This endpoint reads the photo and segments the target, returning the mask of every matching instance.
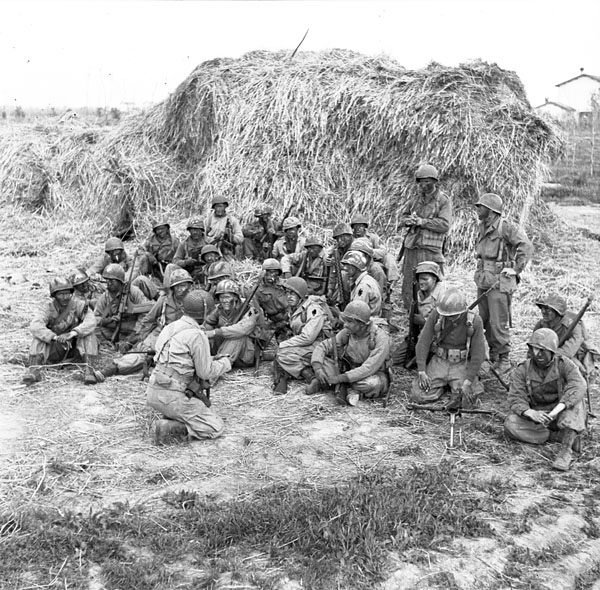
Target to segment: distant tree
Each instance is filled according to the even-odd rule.
[[[110,113],[111,117],[114,121],[120,121],[121,117],[121,112],[118,108],[114,107],[110,109]]]
[[[18,106],[16,106],[13,113],[14,117],[18,119],[24,119],[26,115],[22,107]]]

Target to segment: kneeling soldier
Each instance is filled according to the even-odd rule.
[[[580,433],[586,429],[586,411],[584,402],[586,383],[578,368],[571,360],[557,354],[558,346],[558,335],[548,327],[535,330],[528,343],[530,357],[513,371],[508,399],[511,412],[504,422],[505,433],[516,440],[533,444],[542,444],[548,441],[555,442],[562,442],[562,446],[551,467],[566,472],[571,466],[573,449],[580,450]]]
[[[156,341],[156,366],[150,377],[147,392],[147,402],[150,407],[163,414],[164,418],[156,422],[154,429],[154,437],[157,444],[183,439],[187,436],[198,439],[219,437],[223,433],[224,425],[223,421],[211,408],[210,398],[202,393],[203,386],[207,387],[232,368],[229,358],[211,358],[208,339],[200,327],[205,315],[204,298],[195,290],[186,295],[183,304],[184,316],[165,327]]]
[[[389,335],[372,320],[369,306],[365,301],[356,300],[350,302],[340,316],[345,327],[335,336],[322,341],[315,349],[312,355],[311,363],[319,384],[325,388],[331,385],[342,384],[343,388],[336,396],[339,402],[355,406],[361,398],[375,398],[384,396],[391,384],[390,373],[388,365],[390,356],[390,344]],[[337,356],[338,363],[334,362]]]

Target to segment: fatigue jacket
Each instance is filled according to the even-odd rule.
[[[389,336],[380,328],[370,321],[368,333],[361,338],[354,336],[345,328],[338,332],[335,338],[339,358],[347,362],[350,368],[345,372],[351,384],[362,380],[384,370],[390,355],[390,343]],[[311,365],[323,365],[325,357],[334,357],[332,338],[328,338],[320,343],[312,354]]]
[[[264,313],[266,319],[272,322],[279,322],[287,319],[287,315],[288,305],[285,290],[282,284],[278,282],[273,285],[268,284],[263,281],[256,291],[254,300]]]
[[[171,263],[175,254],[180,244],[178,237],[172,237],[169,231],[164,240],[160,241],[154,233],[142,246],[142,251],[151,254],[156,258],[158,262],[165,263]]]
[[[206,220],[206,240],[207,244],[217,244],[224,239],[228,241],[231,237],[231,243],[235,245],[239,245],[243,243],[244,236],[239,221],[233,216],[228,214],[222,217],[217,217],[211,209]],[[227,237],[228,232],[232,235]]]
[[[437,302],[443,291],[442,283],[438,282],[430,293],[426,294],[419,289],[417,292],[417,313],[423,317],[425,321],[432,311],[436,308]]]
[[[327,290],[327,298],[331,303],[340,304],[342,303],[342,294],[339,293],[337,276],[338,276],[335,260],[336,252],[340,262],[341,280],[343,288],[346,293],[350,293],[350,287],[348,283],[347,275],[341,270],[341,261],[343,257],[351,248],[351,243],[343,249],[342,249],[335,245],[328,248],[325,257],[331,259],[331,264],[329,272],[329,280]]]
[[[295,253],[302,253],[304,249],[305,238],[299,235],[296,240],[295,245],[287,240],[285,235],[274,241],[272,252],[273,258],[280,260],[283,256]]]
[[[77,299],[71,298],[64,312],[60,310],[54,299],[47,304],[33,319],[30,325],[30,329],[33,337],[49,344],[55,336],[67,333],[74,330],[80,338],[93,334],[96,327],[96,320],[93,313],[85,303]]]
[[[173,263],[188,271],[193,277],[194,274],[203,272],[205,264],[200,258],[200,253],[202,249],[207,243],[204,237],[203,237],[196,241],[192,240],[191,236],[179,244],[173,258]],[[192,258],[193,262],[187,260]]]
[[[157,328],[161,330],[167,325],[181,318],[183,314],[183,304],[176,301],[172,293],[167,295],[161,295],[148,312],[143,317],[139,322],[138,331],[140,336],[140,340],[144,340],[147,336]]]
[[[571,335],[558,350],[558,353],[571,359],[578,358],[580,351],[585,355],[585,351],[581,351],[585,341],[585,330],[580,320],[575,327]],[[560,340],[568,330],[571,324],[575,314],[571,312],[567,312],[563,317],[558,316],[553,323],[547,322],[543,320],[538,321],[534,327],[533,332],[541,328],[548,328],[554,331]]]
[[[560,402],[565,404],[566,408],[570,408],[583,401],[586,391],[586,383],[578,368],[571,360],[555,354],[552,364],[545,370],[536,367],[531,359],[526,360],[515,369],[512,374],[508,400],[510,410],[519,416],[529,409],[542,410],[551,410]]]
[[[95,315],[99,324],[102,319],[119,314],[119,307],[122,299],[119,294],[113,296],[108,290],[100,296],[97,302],[95,310]],[[134,306],[146,304],[150,305],[151,303],[144,295],[140,289],[131,284],[127,301],[127,308],[124,315],[136,315],[143,312],[134,309]],[[146,313],[150,310],[146,309]]]
[[[265,225],[258,219],[242,227],[242,232],[243,236],[261,244],[264,239],[266,244],[269,240],[265,238],[266,235],[269,230],[271,235],[275,235],[275,229],[273,220],[270,217]]]
[[[233,323],[243,302],[240,302],[240,307],[231,309],[228,315],[218,303],[216,307],[205,319],[204,326],[205,330],[214,330],[216,335],[225,339],[236,339],[251,335],[256,328],[260,316],[260,312],[254,308],[250,307],[244,316],[237,322]]]
[[[91,278],[95,275],[101,275],[106,267],[107,266],[112,263],[109,254],[105,253],[103,255],[96,259],[92,265],[86,271],[87,275]],[[126,273],[130,270],[132,262],[131,258],[128,256],[127,252],[124,252],[124,259],[118,263],[123,269]]]
[[[382,306],[382,295],[381,290],[377,282],[371,275],[364,271],[357,278],[352,288],[350,297],[350,301],[360,300],[366,302],[369,306],[373,317],[380,317]]]
[[[310,295],[294,310],[290,312],[290,326],[293,336],[286,340],[280,343],[279,348],[298,347],[304,347],[312,345],[321,336],[322,332],[331,330],[331,325],[329,321],[329,317],[325,307],[326,304],[323,296]]]
[[[411,226],[407,234],[404,244],[406,249],[423,249],[442,254],[442,250],[444,239],[450,228],[452,220],[452,213],[450,201],[446,194],[437,188],[430,196],[424,198],[420,195],[416,195],[407,205],[402,212],[402,216],[410,216],[413,212],[422,219],[422,226]]]
[[[295,274],[301,269],[299,276],[306,279],[308,277],[325,277],[325,265],[322,250],[315,258],[309,258],[306,251],[299,253],[286,254],[282,257],[281,262],[282,272]]]

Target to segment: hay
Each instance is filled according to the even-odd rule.
[[[257,202],[270,202],[280,214],[295,203],[307,222],[323,229],[359,210],[370,216],[376,229],[387,235],[397,232],[399,210],[414,191],[414,171],[421,162],[431,162],[441,170],[443,187],[452,196],[455,218],[449,241],[455,254],[471,247],[475,229],[475,217],[470,206],[478,193],[495,191],[505,198],[507,215],[524,223],[548,174],[548,165],[562,145],[555,127],[532,112],[519,77],[494,65],[478,61],[452,68],[433,63],[423,70],[407,70],[388,57],[367,57],[350,51],[334,50],[320,53],[303,52],[290,61],[287,53],[252,52],[239,59],[214,60],[200,64],[170,97],[145,114],[132,117],[110,131],[95,131],[93,143],[72,133],[67,143],[61,145],[46,175],[58,180],[68,201],[80,214],[99,215],[108,232],[131,214],[145,230],[149,216],[171,210],[180,218],[203,212],[213,194],[227,195],[233,211],[246,221]],[[25,153],[28,165],[14,164],[22,152],[2,147],[0,170],[12,167],[15,183],[23,180],[32,169],[49,160]],[[7,192],[1,184],[2,199],[28,200],[35,207],[37,185],[26,195],[21,183]]]

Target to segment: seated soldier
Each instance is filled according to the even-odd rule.
[[[426,261],[418,264],[415,270],[415,282],[413,286],[413,293],[416,293],[416,299],[411,304],[409,312],[409,322],[413,322],[409,328],[409,332],[406,338],[393,353],[393,363],[399,365],[404,365],[408,368],[412,364],[416,343],[422,328],[431,312],[435,309],[442,292],[441,271],[437,263],[430,261]],[[413,358],[407,358],[408,351]]]
[[[215,196],[212,200],[211,211],[207,217],[206,226],[206,240],[208,244],[213,244],[220,252],[223,257],[228,260],[232,259],[236,253],[236,249],[242,245],[244,239],[241,226],[237,218],[226,212],[229,205],[227,198],[220,196]]]
[[[341,309],[348,303],[349,299],[350,290],[347,277],[342,271],[340,262],[344,256],[349,250],[353,240],[352,229],[348,224],[340,223],[335,226],[332,234],[335,244],[328,248],[324,256],[325,265],[328,269],[328,281],[326,287],[327,291],[326,295],[328,304],[333,311]]]
[[[242,246],[242,254],[244,258],[249,258],[257,260],[261,262],[266,258],[271,257],[271,252],[276,236],[275,226],[272,217],[273,209],[267,205],[259,205],[255,210],[256,221],[243,226],[242,231],[244,238]]]
[[[309,295],[321,295],[325,296],[327,279],[326,276],[308,276],[304,277],[307,284],[308,292]]]
[[[293,277],[285,281],[284,285],[289,309],[289,324],[292,333],[291,337],[279,343],[273,366],[274,388],[274,394],[287,394],[289,377],[304,379],[308,385],[309,391],[318,390],[318,384],[311,366],[311,356],[316,346],[331,329],[329,312],[323,296],[309,296],[306,281],[299,277]]]
[[[132,284],[128,286],[125,282],[125,273],[119,264],[110,264],[104,269],[103,276],[107,284],[107,291],[101,295],[96,304],[95,313],[97,323],[96,334],[101,343],[109,343],[126,342],[128,337],[134,334],[136,322],[140,314],[149,312],[153,303],[146,298],[140,289]]]
[[[158,444],[185,439],[187,437],[198,439],[213,439],[222,435],[224,428],[224,422],[211,407],[210,399],[202,390],[232,368],[228,357],[219,359],[211,357],[208,339],[200,326],[205,316],[204,299],[198,291],[190,291],[186,296],[183,303],[183,316],[163,329],[156,341],[155,367],[150,377],[146,394],[148,405],[163,415],[164,419],[158,420],[154,426],[154,440]]]
[[[213,296],[214,301],[214,294],[217,286],[222,280],[227,279],[235,280],[235,274],[230,264],[224,260],[218,260],[210,265],[206,271],[207,281],[206,291]]]
[[[216,308],[208,314],[204,322],[204,328],[210,341],[212,354],[220,356],[228,356],[233,366],[244,367],[253,366],[255,361],[255,343],[251,337],[256,328],[259,317],[259,311],[249,305],[245,306],[241,298],[241,290],[239,285],[231,279],[224,279],[216,286],[215,295],[217,302]]]
[[[281,277],[282,271],[280,262],[272,257],[264,261],[262,265],[263,274],[254,298],[264,317],[262,322],[265,330],[270,331],[274,334],[277,339],[288,336],[287,332],[289,328],[288,307],[288,302],[285,290],[281,282]]]
[[[72,285],[74,290],[73,298],[85,302],[90,309],[94,309],[98,298],[102,292],[99,288],[92,284],[89,277],[85,271],[78,270],[71,274],[69,281]]]
[[[171,235],[169,222],[165,220],[156,220],[152,222],[152,234],[139,249],[136,266],[136,271],[141,275],[148,276],[155,279],[162,286],[164,282],[166,268],[168,264],[172,262],[175,254],[180,244],[179,239]]]
[[[570,468],[573,450],[580,451],[580,435],[586,428],[586,412],[584,400],[586,389],[586,383],[576,365],[566,357],[557,354],[558,348],[558,337],[552,329],[542,328],[535,331],[528,342],[529,358],[523,362],[513,371],[508,399],[511,414],[506,418],[504,425],[505,433],[516,440],[533,444],[542,444],[548,441],[563,443],[552,465],[557,470],[566,471]]]
[[[341,260],[342,271],[347,277],[350,290],[349,302],[359,300],[368,303],[373,318],[380,318],[382,307],[382,295],[378,284],[374,278],[367,273],[367,259],[365,255],[360,252],[354,251],[348,251]]]
[[[294,253],[301,253],[304,246],[304,238],[298,235],[301,227],[301,222],[297,217],[291,216],[283,221],[282,227],[284,235],[275,241],[272,252],[273,252],[273,258],[280,260],[284,255],[288,255]]]
[[[366,268],[367,273],[376,281],[380,289],[382,296],[386,292],[388,280],[384,270],[381,264],[377,262],[373,259],[373,249],[369,241],[365,238],[357,238],[359,239],[354,239],[350,247],[350,251],[361,252],[366,258],[367,263]]]
[[[325,277],[325,263],[323,257],[323,242],[314,236],[310,236],[306,241],[304,245],[305,250],[300,253],[287,254],[282,257],[281,262],[281,267],[284,278],[288,279],[295,275],[307,280],[307,277]]]
[[[428,403],[438,400],[448,387],[452,395],[451,403],[459,402],[466,407],[475,403],[475,397],[483,393],[483,388],[477,376],[485,357],[485,348],[482,319],[473,311],[467,311],[466,295],[460,290],[453,287],[445,290],[437,302],[436,309],[431,311],[422,329],[416,345],[416,354],[418,374],[413,381],[410,396],[413,402]]]
[[[166,284],[170,285],[169,274],[176,268],[180,268],[186,270],[191,276],[193,281],[197,284],[204,285],[204,268],[205,264],[201,257],[202,250],[207,245],[204,236],[204,220],[194,217],[188,221],[187,228],[189,235],[187,239],[181,242],[173,258],[173,262],[167,266],[165,276]]]
[[[49,284],[50,295],[52,299],[32,320],[30,327],[33,338],[29,354],[29,368],[22,380],[29,385],[41,380],[41,375],[36,366],[61,363],[67,360],[82,360],[86,365],[84,376],[84,384],[96,384],[98,376],[94,369],[98,354],[98,342],[94,333],[96,322],[93,312],[86,303],[73,297],[73,287],[65,277],[56,277]]]
[[[391,374],[388,366],[390,354],[390,340],[388,335],[372,321],[370,308],[366,302],[360,300],[350,301],[340,316],[344,327],[333,337],[322,341],[315,349],[312,355],[311,363],[320,388],[326,389],[332,386],[341,385],[335,396],[339,403],[355,406],[361,398],[375,398],[385,396],[391,384]],[[312,386],[306,393],[314,393],[319,389]]]

